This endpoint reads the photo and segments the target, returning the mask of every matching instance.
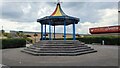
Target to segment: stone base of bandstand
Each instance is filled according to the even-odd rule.
[[[40,56],[75,56],[79,55],[92,53],[97,52],[97,51],[90,47],[77,40],[65,40],[67,41],[61,40],[44,40],[37,42],[38,43],[31,45],[33,46],[27,47],[24,49],[20,51],[26,53],[33,55]]]

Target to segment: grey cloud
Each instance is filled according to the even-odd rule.
[[[36,21],[38,16],[38,11],[41,9],[39,7],[41,6],[39,5],[43,3],[31,2],[24,2],[26,3],[22,2],[4,2],[2,6],[2,17],[3,19],[7,19],[12,21],[23,22],[35,22]],[[26,15],[23,11],[23,8],[26,8],[28,3],[28,5],[30,5],[31,9]]]
[[[62,0],[60,1],[67,2],[118,2],[120,0]],[[15,2],[56,2],[58,0],[23,0],[25,1],[21,0],[2,0],[5,2],[12,2],[10,1]]]
[[[120,0],[118,3],[118,11],[120,11]]]
[[[19,18],[23,15],[22,11],[19,5],[17,4],[19,3],[3,3],[2,6],[2,18],[16,19]]]
[[[90,21],[88,22],[93,22],[93,23],[98,21],[96,20],[98,20],[102,17],[98,15],[98,10],[107,9],[113,9],[111,8],[117,9],[118,4],[116,3],[118,2],[76,2],[78,3],[74,3],[78,5],[76,6],[72,5],[75,7],[70,8],[64,8],[65,10],[65,14],[66,12],[70,15],[75,16],[80,18],[81,20],[81,22]],[[69,7],[69,5],[67,6]]]
[[[25,22],[28,23],[36,22],[37,18],[40,18],[42,16],[49,15],[51,14],[47,14],[51,12],[51,11],[53,12],[55,10],[56,4],[53,3],[55,2],[4,2],[2,6],[2,18],[9,20],[18,22],[23,23]],[[118,6],[118,3],[116,2],[63,2],[61,5],[64,12],[68,15],[80,18],[80,22],[78,23],[85,22],[92,22],[92,23],[96,22],[101,19],[101,17],[98,13],[98,10],[107,9],[118,8],[117,4]],[[47,8],[48,6],[52,8],[51,10],[45,12],[41,12],[41,14],[39,17],[38,14],[39,10],[42,10],[40,9],[46,6]],[[21,7],[27,7],[27,5],[30,5],[31,8],[27,14],[24,13]],[[61,33],[64,31],[60,29],[63,27],[58,27],[60,28],[56,28],[56,31],[59,31]],[[67,28],[67,32],[72,32],[72,29],[71,28]],[[77,24],[76,29],[80,27],[80,25],[78,25]],[[37,30],[38,30],[38,27],[34,28]]]
[[[55,8],[56,4],[55,6],[54,2],[5,2],[4,4],[3,2],[2,11],[2,18],[8,19],[12,21],[25,22],[35,22],[38,17],[38,12],[41,8],[39,7],[43,5],[45,6],[46,4],[51,7],[54,8]],[[117,3],[115,2],[65,2],[61,4],[64,12],[68,15],[77,17],[81,19],[81,22],[88,21],[94,22],[99,19],[100,19],[99,15],[97,15],[97,10],[99,10],[109,8],[117,8]],[[31,9],[28,14],[24,14],[24,12],[23,12],[21,7],[26,7],[26,3],[27,4],[31,6]],[[53,10],[52,12],[56,9],[50,9]],[[46,13],[48,12],[43,12]]]

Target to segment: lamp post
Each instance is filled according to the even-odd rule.
[[[35,39],[35,44],[36,42],[36,36],[38,36],[36,32],[34,35]]]
[[[1,29],[2,35],[2,40],[3,38],[3,32],[4,34],[3,25],[2,27],[2,31]]]

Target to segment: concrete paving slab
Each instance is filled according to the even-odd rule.
[[[108,46],[102,45],[93,45],[95,46],[88,45],[90,46],[94,48],[94,49],[98,51],[98,52],[88,54],[76,56],[35,56],[21,52],[22,51],[20,50],[25,48],[20,48],[8,49],[4,49],[2,52],[2,60],[3,60],[2,64],[12,66],[118,66],[118,46],[112,46],[106,45]]]

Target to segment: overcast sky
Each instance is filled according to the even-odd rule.
[[[56,4],[53,4],[58,0],[51,0],[53,2],[50,2],[50,0],[34,0],[35,1],[29,0],[30,1],[26,0],[23,1],[19,0],[3,0],[5,1],[0,1],[0,8],[2,11],[1,10],[0,21],[0,30],[3,25],[4,29],[4,30],[8,31],[12,30],[25,31],[29,31],[40,32],[40,27],[41,27],[40,23],[36,22],[38,20],[36,19],[42,18],[42,17],[51,15],[54,10],[55,10],[56,6]],[[111,0],[107,1],[101,0],[94,0],[87,2],[86,0],[84,1],[79,0],[74,0],[74,3],[73,0],[66,0],[66,2],[65,2],[61,0],[64,3],[61,3],[61,6],[63,10],[67,15],[75,17],[80,18],[80,23],[79,21],[77,25],[76,23],[76,33],[81,34],[88,34],[89,32],[89,28],[95,27],[110,26],[118,25],[118,0]],[[56,26],[56,32],[59,33],[63,33],[63,26]],[[67,33],[72,33],[72,25],[68,25],[70,26],[67,26]],[[47,31],[49,31],[48,28],[49,28],[47,25]]]

